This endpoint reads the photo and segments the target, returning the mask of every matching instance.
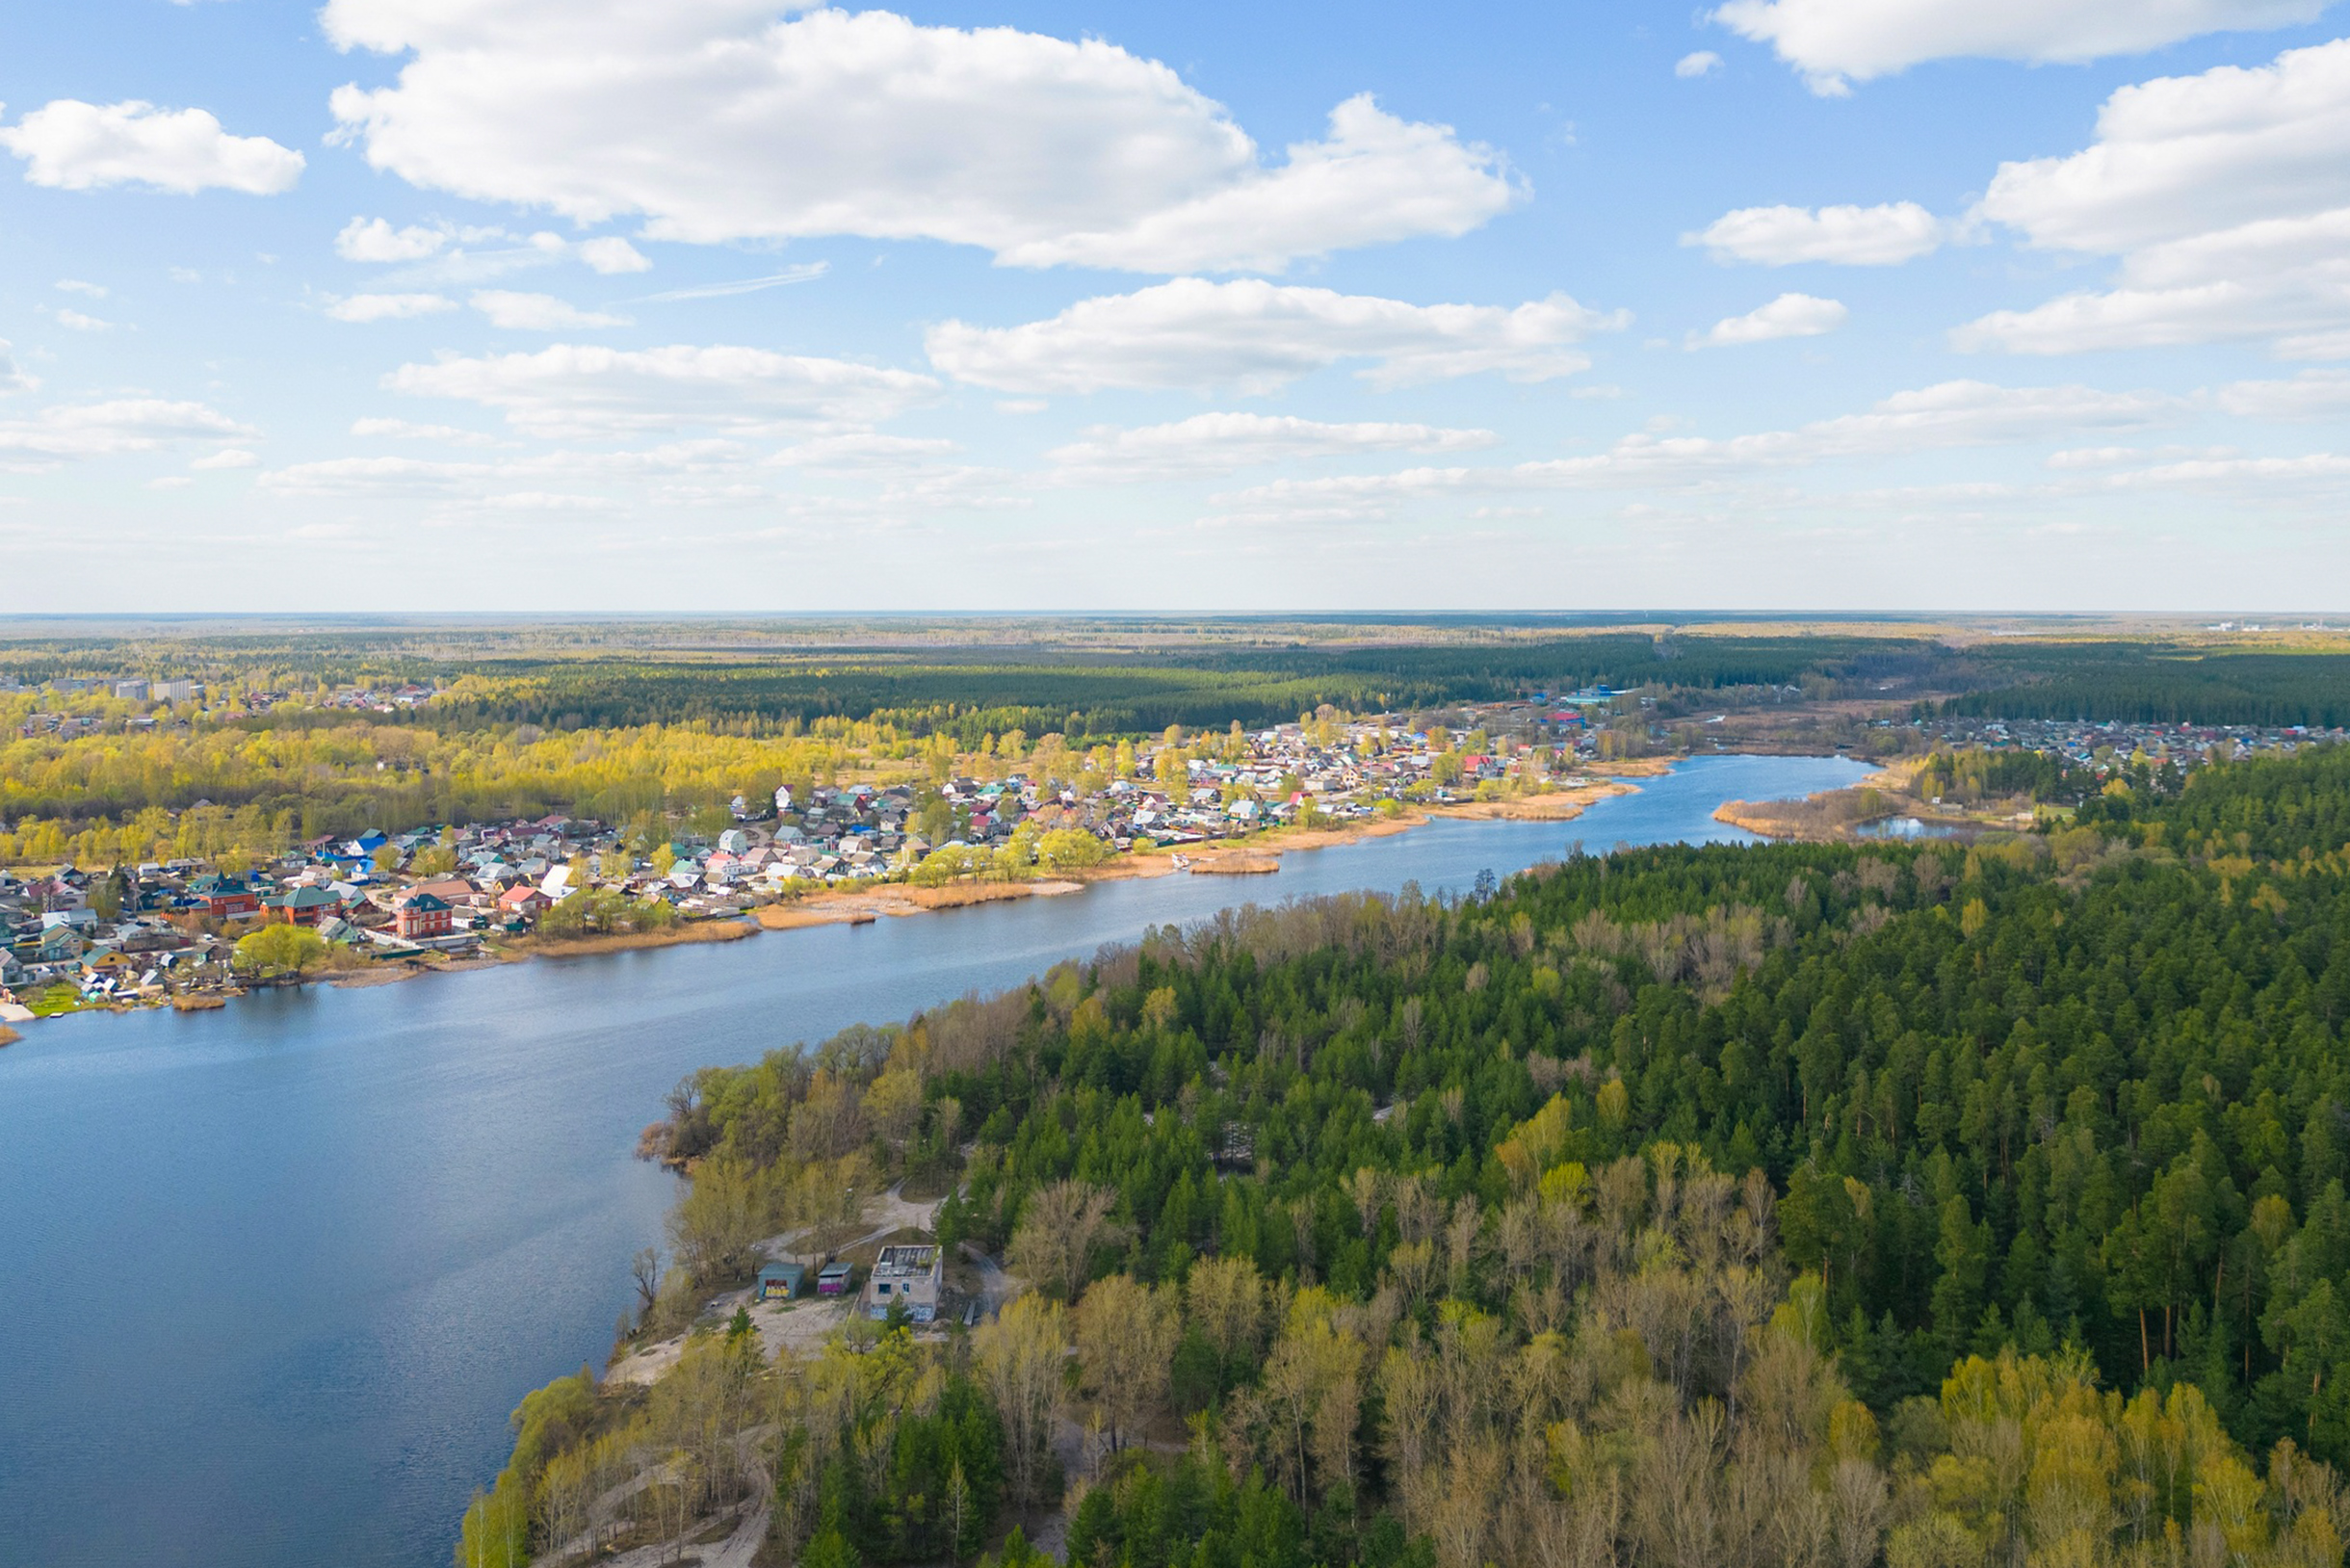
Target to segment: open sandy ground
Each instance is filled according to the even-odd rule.
[[[823,1341],[851,1320],[856,1298],[805,1297],[794,1302],[754,1302],[753,1288],[748,1286],[718,1294],[705,1302],[694,1326],[730,1319],[738,1307],[747,1308],[768,1357],[786,1347],[801,1355],[814,1351]],[[904,1199],[901,1186],[894,1186],[866,1207],[864,1218],[868,1228],[862,1235],[827,1249],[836,1254],[846,1253],[904,1229],[931,1231],[940,1199],[919,1202]],[[606,1379],[648,1385],[679,1358],[692,1329],[643,1347],[614,1361],[606,1372]],[[794,1231],[768,1239],[758,1249],[768,1259],[791,1256],[805,1233]]]

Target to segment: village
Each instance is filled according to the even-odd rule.
[[[1419,806],[1496,799],[1585,783],[1571,771],[1617,748],[1593,721],[1619,694],[1595,691],[1450,711],[1416,729],[1403,715],[1312,718],[1257,731],[1119,744],[1106,771],[1073,752],[1067,778],[1014,769],[1000,777],[844,782],[731,800],[731,827],[646,844],[617,824],[562,815],[317,838],[249,868],[183,858],[115,867],[0,871],[0,1019],[23,1019],[85,1006],[196,1006],[252,985],[478,957],[541,936],[619,937],[733,917],[816,892],[889,882],[1067,875],[1126,856],[1250,839],[1290,826],[1342,827]],[[273,925],[314,932],[316,943],[253,940]]]
[[[0,1024],[91,1006],[208,1006],[247,987],[324,978],[342,981],[524,952],[551,937],[588,943],[648,939],[825,893],[900,882],[929,884],[1084,875],[1136,853],[1171,853],[1179,870],[1200,847],[1241,845],[1295,826],[1343,829],[1421,807],[1501,800],[1589,783],[1576,771],[1670,740],[1646,696],[1600,688],[1417,716],[1322,714],[1259,730],[1163,736],[1094,753],[1060,751],[1052,772],[980,754],[941,779],[879,776],[733,797],[723,828],[647,841],[641,828],[561,815],[316,838],[251,867],[182,858],[103,868],[0,869]],[[2044,752],[2101,779],[2131,768],[2187,768],[2217,754],[2269,750],[2339,735],[2300,729],[1950,719],[1925,724],[1880,716],[1870,729],[1907,731],[1895,745]],[[190,681],[72,682],[131,705],[201,699]],[[431,701],[429,687],[336,692],[333,706],[382,712]],[[273,925],[297,928],[316,938],[254,939]],[[1702,725],[1678,745],[1702,749]],[[153,708],[117,722],[156,719]]]

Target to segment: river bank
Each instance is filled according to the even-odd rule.
[[[1242,839],[1128,853],[1098,867],[1064,870],[1033,880],[953,883],[937,887],[892,883],[816,894],[793,902],[759,906],[750,913],[761,929],[781,931],[835,925],[863,925],[881,917],[899,918],[1029,898],[1067,896],[1098,883],[1162,877],[1184,872],[1196,875],[1257,875],[1277,873],[1286,854],[1347,846],[1401,834],[1438,821],[1557,823],[1574,820],[1598,801],[1633,791],[1639,786],[1627,780],[1658,777],[1672,769],[1671,759],[1644,759],[1600,766],[1592,782],[1532,796],[1416,807],[1396,814],[1324,827],[1286,828]]]
[[[1914,786],[1925,759],[1896,759],[1849,785],[1790,799],[1726,801],[1713,812],[1715,820],[1769,839],[1822,843],[1873,843],[1894,838],[1964,838],[1989,831],[2012,831],[2030,828],[2034,814],[1957,810],[1919,797]],[[1906,833],[1889,834],[1882,830],[1889,823],[1911,823]]]
[[[649,931],[511,939],[486,950],[482,955],[442,960],[387,964],[369,971],[330,979],[337,989],[364,988],[400,982],[427,976],[474,973],[536,959],[571,959],[688,945],[737,941],[758,934],[759,928],[743,920],[722,919],[679,925]]]
[[[1229,905],[1367,889],[1466,892],[1485,870],[1500,877],[1590,845],[1747,840],[1710,815],[1725,799],[1795,797],[1866,771],[1834,759],[1700,757],[1591,808],[1579,822],[1433,820],[1417,830],[1283,858],[1277,875],[1235,878],[1164,875],[1088,885],[1085,897],[1024,897],[974,906],[954,920],[892,920],[806,930],[788,941],[690,942],[579,963],[493,963],[459,986],[263,989],[218,1012],[49,1020],[0,1054],[0,1137],[19,1174],[0,1187],[0,1229],[14,1248],[0,1298],[0,1565],[58,1568],[240,1564],[244,1568],[411,1568],[449,1561],[456,1519],[511,1450],[509,1414],[528,1391],[607,1355],[616,1317],[637,1301],[627,1260],[660,1239],[676,1178],[633,1157],[640,1130],[685,1073],[822,1039],[853,1023],[904,1019],[971,992],[989,994],[1156,927],[1204,921]]]
[[[474,973],[535,958],[573,959],[694,944],[732,942],[761,933],[873,922],[1018,900],[1068,896],[1097,884],[1176,875],[1244,877],[1274,875],[1291,852],[1319,850],[1386,838],[1443,821],[1569,822],[1601,800],[1635,790],[1634,780],[1664,775],[1674,760],[1651,758],[1595,765],[1583,784],[1532,796],[1416,806],[1394,814],[1327,826],[1280,828],[1242,839],[1124,853],[1097,867],[1064,870],[1030,880],[968,882],[930,887],[902,882],[838,888],[791,902],[755,905],[742,917],[685,922],[658,930],[593,935],[509,938],[463,957],[433,954],[331,967],[277,980],[273,984],[358,990],[403,983],[428,976]],[[121,1014],[168,1006],[181,1011],[216,1010],[244,988],[144,996],[104,1003],[104,1010]]]
[[[1915,762],[1891,762],[1849,785],[1785,799],[1725,801],[1713,811],[1714,820],[1770,839],[1808,842],[1835,842],[1854,839],[1853,827],[1894,814],[1910,805],[1905,790],[1918,768]]]

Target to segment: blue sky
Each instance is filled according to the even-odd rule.
[[[252,0],[93,0],[18,12],[0,66],[0,611],[1586,608],[2340,610],[2350,561],[2341,505],[2350,459],[2350,8],[2295,0],[1796,0],[1469,8],[937,6],[896,12],[781,12],[738,0],[338,0],[323,9]]]

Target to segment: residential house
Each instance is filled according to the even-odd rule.
[[[94,945],[81,958],[85,985],[93,980],[103,980],[111,984],[118,984],[135,975],[138,969],[136,961],[116,948],[104,945]]]
[[[246,918],[258,913],[260,908],[259,895],[241,879],[215,875],[208,875],[195,878],[189,885],[188,894],[205,915],[217,919]]]
[[[343,906],[343,900],[335,894],[319,886],[300,885],[261,901],[263,911],[269,919],[305,927],[315,927],[325,918],[339,913]]]
[[[509,917],[535,921],[540,913],[552,906],[555,902],[536,886],[524,883],[507,889],[496,901],[499,911]]]
[[[410,940],[447,936],[451,933],[453,911],[448,902],[432,895],[411,891],[400,899],[394,909],[395,933],[401,938]]]

